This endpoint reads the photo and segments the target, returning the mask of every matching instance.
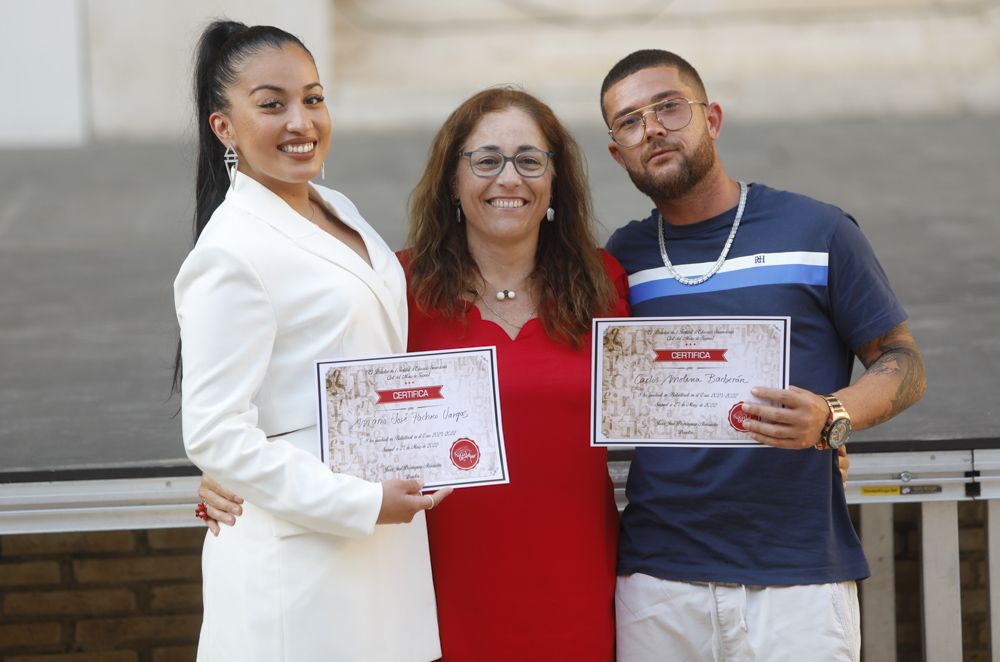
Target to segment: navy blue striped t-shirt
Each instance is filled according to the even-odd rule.
[[[830,583],[867,577],[870,572],[850,519],[833,451],[796,451],[765,447],[740,449],[636,448],[627,484],[628,505],[623,515],[617,568],[620,576],[639,572],[663,579],[769,585]],[[723,269],[706,282],[695,286],[682,285],[669,275],[660,256],[656,214],[616,230],[606,246],[628,273],[633,316],[791,316],[790,384],[825,395],[850,384],[854,348],[871,341],[907,319],[882,268],[856,222],[839,208],[799,195],[756,184],[751,185],[744,216]],[[726,241],[736,212],[732,210],[687,227],[663,224],[670,262],[686,277],[702,275],[715,263]]]

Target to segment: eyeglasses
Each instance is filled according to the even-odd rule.
[[[638,109],[620,117],[612,123],[609,133],[613,141],[622,147],[628,148],[638,145],[643,141],[646,130],[646,115],[651,112],[655,114],[658,122],[668,131],[677,131],[686,127],[690,122],[693,114],[690,106],[698,104],[708,106],[705,102],[693,101],[680,97],[675,97],[656,102]]]
[[[536,149],[523,150],[511,156],[507,156],[496,150],[484,148],[466,152],[459,152],[460,156],[468,158],[471,170],[478,177],[496,177],[501,173],[507,162],[512,162],[517,173],[521,176],[527,178],[536,178],[542,176],[546,171],[550,160],[555,153]]]

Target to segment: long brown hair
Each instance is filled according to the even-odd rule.
[[[462,319],[468,306],[462,296],[482,276],[467,246],[465,224],[457,224],[452,189],[462,145],[485,115],[516,107],[534,119],[554,155],[552,202],[556,215],[554,222],[541,222],[532,281],[539,285],[539,317],[547,335],[559,342],[576,346],[591,327],[592,318],[611,308],[616,293],[604,269],[593,230],[593,211],[579,147],[548,106],[527,92],[509,87],[484,89],[461,104],[439,129],[431,145],[427,167],[410,197],[409,268],[409,286],[413,301],[422,312],[437,311],[452,319]]]

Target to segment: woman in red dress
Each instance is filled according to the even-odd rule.
[[[591,318],[627,315],[625,273],[613,258],[596,248],[589,197],[578,146],[547,106],[529,94],[509,88],[490,88],[468,99],[449,117],[433,141],[428,165],[411,198],[410,248],[401,256],[409,279],[409,351],[496,345],[501,402],[510,484],[460,490],[427,515],[444,662],[503,660],[614,660],[613,600],[618,519],[604,449],[589,447]]]

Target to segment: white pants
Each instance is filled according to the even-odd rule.
[[[668,581],[637,573],[616,579],[617,662],[803,662],[858,662],[860,658],[860,619],[856,583],[851,581],[834,584],[784,586],[759,586]]]

